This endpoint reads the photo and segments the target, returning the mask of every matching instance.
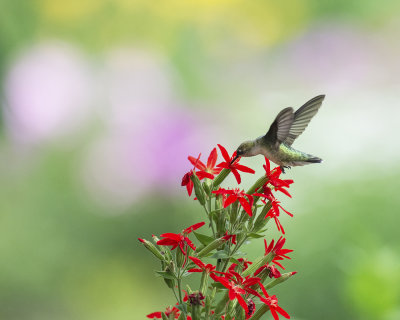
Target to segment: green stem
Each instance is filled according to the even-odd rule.
[[[236,253],[236,252],[244,243],[244,242],[248,239],[247,234],[242,241],[241,241],[237,244],[229,255],[231,256]],[[228,258],[225,262],[225,263],[221,271],[224,272],[225,272],[226,269],[229,262],[229,260]]]
[[[210,222],[211,229],[212,229],[213,236],[215,239],[216,234],[215,236],[215,231],[213,223],[212,218],[210,215],[210,212],[204,204],[203,206],[204,210],[205,210],[207,215]]]

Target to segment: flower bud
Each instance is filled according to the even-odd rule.
[[[260,177],[255,183],[247,192],[247,194],[252,194],[258,189],[264,185],[268,180],[269,179],[268,176],[264,175],[265,176]]]
[[[147,240],[139,238],[138,239],[145,247],[146,248],[155,256],[162,261],[166,260],[165,259],[161,252],[156,247],[155,245]]]
[[[191,179],[193,183],[196,196],[201,205],[205,205],[205,196],[204,191],[202,187],[199,179],[194,171],[193,172],[192,176],[191,174]]]
[[[166,259],[166,260],[171,261],[172,259],[171,251],[170,251],[168,247],[160,245],[158,245],[158,247],[161,253]],[[155,243],[156,243],[161,240],[155,235],[152,235],[152,237]]]
[[[266,285],[265,288],[267,290],[287,280],[292,276],[298,272],[290,272],[288,273],[282,274],[282,276],[278,278],[275,279]]]
[[[186,256],[180,251],[182,250],[177,249],[176,254],[176,260],[177,266],[182,267],[184,264],[186,260]]]
[[[208,182],[208,179],[202,183],[203,189],[208,196],[212,193],[211,192],[210,186]]]
[[[253,263],[250,267],[243,272],[243,277],[254,274],[255,271],[265,264],[267,264],[271,262],[275,256],[274,252],[271,252],[265,256],[261,257],[260,257],[255,261]]]
[[[199,258],[203,257],[209,253],[213,250],[218,248],[220,246],[227,241],[226,237],[222,237],[216,239],[209,244],[196,254]]]
[[[254,221],[253,231],[255,231],[255,232],[260,230],[267,224],[270,219],[270,217],[265,217],[267,213],[268,213],[272,206],[271,201],[269,201],[263,208],[261,212],[258,216],[255,222]]]
[[[213,181],[213,189],[219,188],[217,187],[223,182],[230,172],[232,170],[224,168],[215,178]]]

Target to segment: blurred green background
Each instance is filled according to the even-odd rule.
[[[1,78],[0,167],[0,319],[144,319],[146,314],[163,309],[174,302],[174,298],[152,271],[160,267],[136,239],[166,232],[176,232],[204,218],[200,207],[186,196],[186,190],[180,187],[181,176],[191,167],[186,156],[203,153],[203,160],[218,142],[232,152],[242,140],[262,135],[281,108],[288,106],[298,107],[313,96],[324,93],[327,97],[319,113],[294,147],[324,158],[324,164],[291,169],[286,176],[296,181],[291,189],[293,200],[280,198],[295,218],[281,218],[287,234],[287,247],[295,250],[286,267],[300,273],[272,292],[278,295],[280,304],[295,319],[400,319],[400,299],[399,170],[400,150],[397,140],[400,112],[399,104],[400,2],[395,0],[284,1],[254,0],[153,1],[141,0],[34,0],[28,1],[0,0],[0,74]],[[250,260],[263,251],[262,240],[247,245]],[[262,156],[241,161],[262,173]],[[257,177],[243,174],[243,186],[249,186]],[[279,236],[271,223],[267,238]]]

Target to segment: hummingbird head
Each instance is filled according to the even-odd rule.
[[[239,157],[246,157],[251,156],[253,155],[252,151],[255,144],[254,141],[244,141],[237,149],[235,158],[230,162],[232,163]]]

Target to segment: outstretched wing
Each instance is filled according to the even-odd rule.
[[[291,146],[294,141],[305,129],[308,125],[310,121],[315,115],[318,111],[326,95],[319,95],[312,99],[307,102],[297,110],[294,114],[294,120],[291,125],[291,126],[287,135],[283,141],[286,145]]]
[[[293,108],[289,107],[282,110],[277,116],[274,121],[271,125],[265,137],[269,142],[274,142],[278,145],[283,142],[287,138],[294,120],[294,112]]]

